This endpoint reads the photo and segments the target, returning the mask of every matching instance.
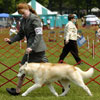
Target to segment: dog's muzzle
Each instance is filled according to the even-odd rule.
[[[23,74],[19,73],[17,75],[18,78],[22,77]]]

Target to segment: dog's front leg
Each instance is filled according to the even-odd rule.
[[[23,96],[25,96],[32,91],[36,89],[41,87],[43,85],[41,84],[34,84],[34,85],[27,89],[22,95]]]
[[[54,95],[58,97],[58,93],[57,93],[52,85],[53,84],[47,84],[50,90]]]

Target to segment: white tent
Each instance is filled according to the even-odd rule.
[[[48,9],[47,8],[43,6],[35,0],[31,0],[28,4],[32,6],[34,8],[38,15],[49,15],[47,14],[52,15],[56,15],[57,13],[58,12],[53,12]],[[13,16],[20,16],[17,11],[16,12],[11,15]]]
[[[100,10],[99,8],[95,7],[90,10],[93,12],[99,12]]]
[[[16,12],[10,15],[14,16],[22,16],[16,11]]]
[[[27,4],[30,4],[28,5],[34,6],[31,4],[35,3],[35,8],[33,7],[36,11],[38,15],[43,15],[47,14],[45,15],[50,14],[57,14],[57,12],[53,12],[48,9],[36,1],[34,0],[33,0]],[[32,3],[32,1],[33,1],[33,2]]]

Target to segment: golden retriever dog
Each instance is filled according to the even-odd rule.
[[[87,71],[83,71],[79,68],[72,65],[67,64],[63,64],[55,63],[57,64],[49,63],[28,63],[26,62],[19,70],[19,72],[17,76],[20,77],[24,74],[27,75],[27,74],[32,76],[34,80],[35,84],[26,90],[22,95],[23,96],[25,96],[32,91],[38,88],[42,87],[43,84],[47,85],[51,92],[56,96],[65,96],[69,90],[70,89],[69,86],[70,82],[72,82],[81,87],[87,92],[89,96],[92,96],[92,94],[89,89],[85,84],[83,80],[86,78],[90,78],[93,74],[94,70],[95,69],[91,68]],[[51,83],[56,82],[54,81],[58,81],[59,80],[62,85],[63,86],[65,91],[62,94],[58,95],[58,94],[55,90]]]

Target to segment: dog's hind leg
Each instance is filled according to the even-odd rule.
[[[38,88],[42,87],[42,84],[34,84],[34,85],[27,89],[22,95],[23,96],[25,96],[32,91]]]
[[[52,85],[53,84],[48,84],[47,83],[48,87],[53,94],[58,97],[58,93],[57,93]]]
[[[82,87],[88,94],[90,96],[92,96],[92,94],[88,87],[84,84]]]
[[[86,86],[80,74],[77,74],[77,77],[74,76],[72,80],[69,81],[71,81],[77,85],[81,87],[87,92],[89,96],[92,96],[92,94],[88,87]]]
[[[92,94],[88,87],[83,83],[85,82],[81,82],[81,83],[76,84],[81,87],[87,92],[89,96],[92,96]]]
[[[64,92],[58,96],[65,96],[68,92],[70,89],[70,84],[69,80],[62,80],[60,81],[62,85],[64,88]]]

